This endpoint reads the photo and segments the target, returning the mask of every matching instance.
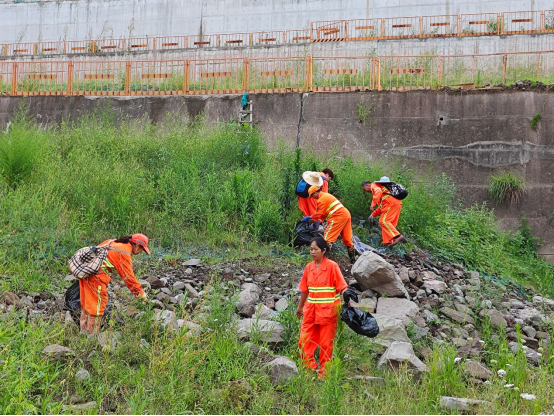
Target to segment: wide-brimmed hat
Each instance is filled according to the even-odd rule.
[[[375,181],[375,183],[384,184],[393,182],[388,178],[390,177],[384,176],[379,179],[381,180]]]
[[[305,171],[302,175],[303,180],[310,185],[315,186],[321,187],[323,184],[323,180],[319,172],[307,171]]]

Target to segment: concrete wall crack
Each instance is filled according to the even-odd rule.
[[[304,115],[303,111],[304,109],[304,102],[308,97],[309,93],[303,93],[301,97],[300,108],[300,112],[298,126],[297,138],[296,147],[300,147],[301,132],[302,124],[305,120],[304,119]]]

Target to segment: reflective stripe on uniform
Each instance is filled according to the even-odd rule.
[[[340,294],[338,294],[333,297],[325,298],[316,298],[308,297],[307,302],[312,303],[333,303],[340,299]]]
[[[113,272],[115,270],[115,266],[106,258],[103,263],[101,268],[104,272],[109,273]]]
[[[331,220],[326,229],[324,234],[324,238],[327,242],[327,238],[329,234],[330,233],[334,223],[334,220]]]
[[[336,290],[336,288],[334,287],[308,287],[309,292],[333,292],[333,294]]]
[[[391,208],[390,206],[387,211],[384,213],[382,221],[383,224],[388,231],[392,237],[395,237],[395,233],[393,231],[389,226],[387,222],[387,215],[389,212]]]

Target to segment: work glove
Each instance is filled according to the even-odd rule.
[[[373,227],[374,226],[376,221],[375,217],[374,217],[370,215],[367,220],[368,221],[368,225],[369,227]]]
[[[311,218],[310,216],[308,216],[304,217],[301,221],[301,222],[305,223],[309,221]]]
[[[137,299],[139,299],[143,301],[143,302],[147,302],[148,298],[146,294],[147,293],[142,293],[137,296]]]

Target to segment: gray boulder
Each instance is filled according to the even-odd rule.
[[[254,319],[271,320],[276,314],[277,313],[265,305],[260,303],[255,308],[255,312],[253,316]]]
[[[428,371],[427,366],[415,355],[412,344],[408,342],[404,342],[394,341],[380,359],[378,364],[378,368],[383,369],[387,369],[395,371],[401,368],[402,366],[407,365],[408,370],[414,374],[418,374]]]
[[[62,359],[70,355],[74,355],[74,351],[66,347],[62,346],[58,344],[53,344],[44,348],[42,352],[46,357],[51,358],[55,360]]]
[[[450,397],[446,396],[440,396],[440,407],[455,411],[455,412],[470,411],[475,412],[480,405],[491,405],[492,403],[485,401],[473,399],[463,398]]]
[[[262,291],[256,284],[250,283],[245,283],[241,286],[242,290],[239,295],[239,298],[236,305],[237,309],[242,315],[250,317],[255,312],[254,308],[259,302]]]
[[[279,311],[283,311],[287,309],[289,305],[287,299],[285,298],[280,298],[275,304],[275,310]]]
[[[284,327],[279,323],[275,321],[250,319],[243,319],[238,322],[237,329],[238,334],[241,339],[248,339],[260,337],[261,341],[271,343],[269,344],[277,345],[284,342],[283,336],[285,331]]]
[[[397,298],[391,298],[381,297],[378,299],[376,312],[381,315],[384,315],[399,319],[406,325],[408,325],[413,317],[419,312],[419,307],[413,302],[407,299]]]
[[[507,322],[502,313],[499,311],[495,309],[485,309],[480,312],[480,317],[488,316],[492,324],[495,326],[506,328],[507,326]]]
[[[282,356],[278,356],[270,362],[265,365],[267,367],[272,384],[276,385],[288,382],[290,380],[298,375],[298,369],[295,363],[287,357]]]
[[[445,292],[447,290],[447,286],[445,282],[438,280],[425,280],[424,283],[421,287],[427,291],[428,290],[437,294],[441,294]]]
[[[476,379],[484,380],[488,380],[488,378],[492,376],[493,373],[487,368],[483,365],[478,362],[469,360],[465,362],[464,368],[464,372],[469,376]]]
[[[164,310],[157,310],[154,316],[155,321],[159,322],[161,325],[163,327],[170,330],[178,329],[176,317],[174,311]]]
[[[387,296],[408,298],[409,296],[400,278],[391,265],[378,255],[372,252],[368,251],[362,254],[355,263],[351,271],[352,275],[360,285],[363,290],[371,289],[381,294],[386,294]]]
[[[373,341],[388,348],[394,341],[409,342],[411,341],[407,335],[404,323],[399,319],[384,315],[378,314],[373,314],[373,315],[377,322],[380,331],[378,336],[373,339]]]
[[[546,308],[549,309],[554,310],[554,300],[547,298],[546,298],[539,296],[534,296],[532,300],[534,304],[542,308]]]
[[[453,320],[461,324],[475,324],[474,320],[471,316],[467,314],[447,307],[440,308],[440,312],[447,316]]]
[[[80,381],[85,381],[89,379],[90,377],[90,373],[85,369],[81,369],[75,374],[75,378]]]

